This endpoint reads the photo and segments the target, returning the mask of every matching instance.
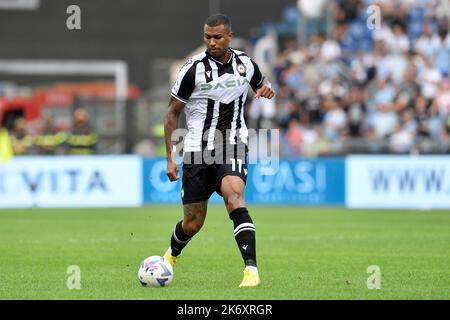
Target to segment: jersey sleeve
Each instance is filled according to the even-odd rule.
[[[171,90],[171,95],[173,96],[182,102],[187,103],[189,98],[191,95],[195,87],[195,81],[196,67],[197,63],[191,61],[190,59],[181,69],[178,74],[174,85]]]
[[[250,84],[254,91],[258,89],[262,86],[264,78],[257,64],[252,60],[251,59],[252,66],[253,64],[254,71],[253,75],[250,81]]]

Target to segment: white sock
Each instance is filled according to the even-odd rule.
[[[258,273],[257,267],[255,266],[247,266],[248,270],[252,271],[250,272],[254,272]]]

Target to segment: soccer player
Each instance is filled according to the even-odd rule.
[[[223,197],[227,211],[234,225],[234,236],[245,264],[244,275],[240,287],[254,287],[261,284],[257,268],[256,254],[255,227],[247,209],[244,199],[244,193],[247,174],[248,132],[244,119],[243,105],[245,104],[249,85],[255,91],[255,98],[271,98],[275,95],[269,83],[262,75],[256,63],[243,52],[229,48],[233,35],[229,18],[222,14],[211,15],[206,21],[203,28],[206,51],[189,59],[179,72],[177,79],[171,91],[171,96],[164,123],[167,161],[167,176],[172,181],[179,179],[179,165],[176,160],[172,135],[177,128],[180,113],[184,108],[188,132],[184,138],[182,189],[181,194],[184,212],[184,219],[175,225],[169,247],[164,256],[174,267],[182,250],[203,225],[206,217],[208,200],[215,191]]]

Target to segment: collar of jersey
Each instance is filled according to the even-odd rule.
[[[229,64],[232,60],[234,55],[234,52],[230,49],[228,49],[228,50],[230,54],[230,56],[228,60],[225,64],[220,61],[216,59],[206,50],[205,53],[208,57],[209,58],[215,62],[220,64],[223,65]]]

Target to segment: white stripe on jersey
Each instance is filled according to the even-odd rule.
[[[213,150],[214,148],[214,140],[216,128],[218,120],[219,113],[220,107],[220,103],[219,101],[215,101],[214,106],[214,110],[213,117],[210,128],[209,129],[207,144],[207,150]]]
[[[239,107],[239,98],[235,100],[234,105],[234,111],[230,134],[229,140],[229,144],[236,144],[235,140],[236,134],[237,119],[238,115]]]
[[[242,109],[241,114],[241,127],[239,130],[239,137],[244,144],[247,144],[248,142],[248,130],[245,124],[244,113]],[[246,97],[243,98],[246,99]]]

